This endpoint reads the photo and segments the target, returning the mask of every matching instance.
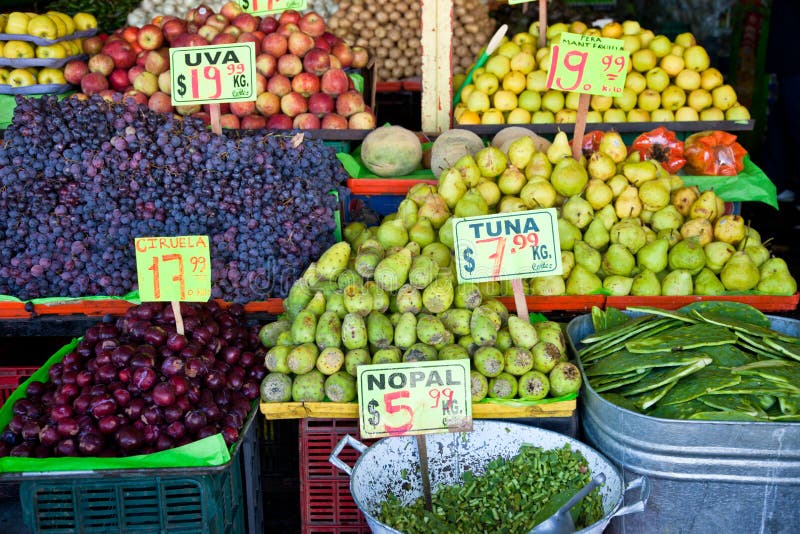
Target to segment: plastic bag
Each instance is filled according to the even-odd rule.
[[[676,138],[675,133],[662,126],[648,132],[644,133],[637,137],[631,147],[631,152],[635,151],[639,152],[643,160],[657,160],[665,170],[672,174],[676,173],[680,169],[687,163],[684,157],[684,143]]]
[[[723,131],[715,130],[699,132],[688,137],[685,143],[685,155],[687,159],[687,172],[694,175],[719,176],[735,176],[744,169],[743,159],[747,152],[736,140],[737,136]]]

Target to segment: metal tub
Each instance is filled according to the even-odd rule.
[[[569,442],[571,449],[580,451],[587,460],[592,473],[605,473],[606,481],[601,490],[605,515],[601,520],[580,532],[600,534],[613,517],[642,511],[645,507],[650,489],[646,476],[630,482],[625,488],[620,471],[599,453],[584,443],[555,432],[508,422],[474,420],[472,432],[428,435],[427,442],[431,488],[433,493],[441,485],[452,485],[461,483],[463,472],[468,470],[481,475],[489,462],[498,457],[509,458],[515,457],[524,443],[548,449],[558,448]],[[395,494],[404,504],[409,504],[423,495],[418,449],[414,436],[385,438],[368,447],[347,434],[330,455],[330,462],[350,476],[350,488],[354,501],[364,515],[373,533],[402,534],[377,520],[382,504],[390,494]],[[362,452],[353,468],[344,463],[338,456],[347,444]],[[635,488],[640,490],[631,503],[623,507],[624,492]]]
[[[800,530],[800,423],[696,421],[661,419],[642,415],[609,403],[584,382],[581,394],[581,419],[585,439],[620,467],[625,479],[646,475],[652,481],[652,494],[644,513],[612,519],[608,532],[653,533],[794,533]],[[573,351],[582,347],[579,340],[594,331],[590,315],[584,315],[571,320],[566,331]],[[800,334],[800,321],[770,316],[774,329],[794,335]]]

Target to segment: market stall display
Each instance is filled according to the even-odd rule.
[[[623,40],[623,49],[630,53],[625,87],[619,96],[593,96],[586,122],[591,123],[722,121],[746,121],[750,119],[749,110],[739,103],[734,88],[725,82],[720,71],[711,66],[708,54],[691,33],[680,34],[672,41],[667,37],[642,28],[637,21],[627,20],[623,22],[610,22],[601,29],[591,28],[582,22],[551,24],[546,29],[548,45],[537,49],[538,23],[533,23],[528,31],[514,35],[498,48],[483,68],[475,71],[472,83],[460,88],[461,102],[453,109],[454,123],[464,125],[517,123],[526,124],[575,123],[580,95],[547,87],[553,45],[559,42],[562,32]]]

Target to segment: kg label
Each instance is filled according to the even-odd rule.
[[[453,219],[453,232],[458,282],[483,282],[557,275],[562,275],[562,267],[556,209],[550,208],[537,210]]]

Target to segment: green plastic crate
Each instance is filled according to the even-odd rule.
[[[19,484],[24,523],[36,534],[99,533],[107,534],[111,532],[129,534],[180,533],[203,534],[263,532],[263,516],[258,448],[258,425],[253,421],[258,410],[254,410],[246,423],[243,438],[228,463],[220,466],[176,469],[136,469],[77,472],[28,473],[32,479]]]

